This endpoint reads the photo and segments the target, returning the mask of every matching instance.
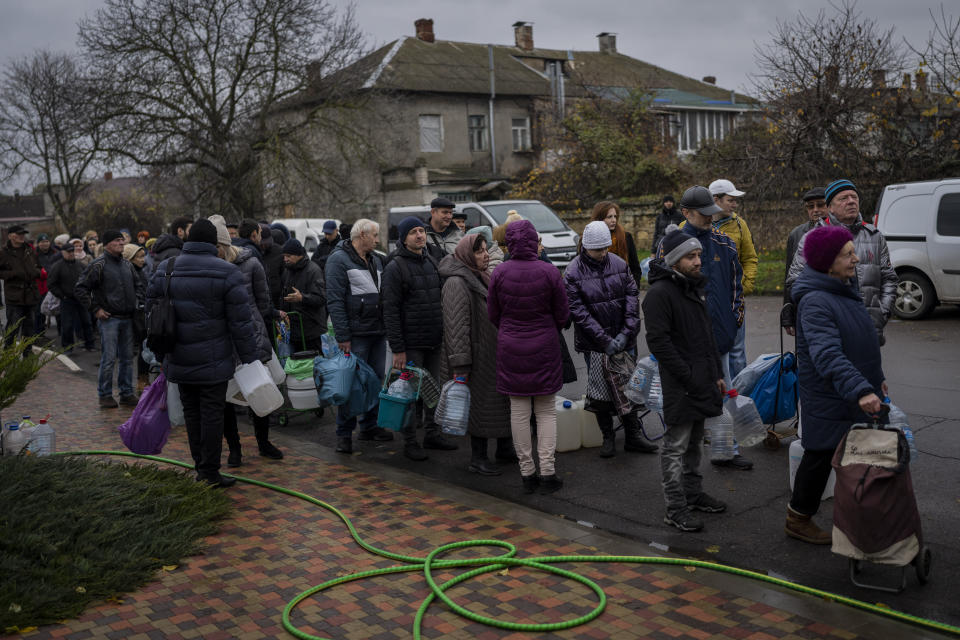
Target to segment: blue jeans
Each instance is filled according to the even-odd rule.
[[[385,336],[354,336],[351,341],[351,351],[352,355],[365,361],[375,372],[382,382],[385,367],[386,345]],[[377,408],[359,416],[345,417],[346,408],[342,405],[338,410],[336,421],[337,426],[336,431],[337,437],[350,437],[359,421],[360,431],[367,431],[377,427]]]
[[[729,359],[729,371],[731,380],[737,376],[746,366],[747,362],[745,344],[745,317],[744,321],[738,329],[734,344],[728,355]]]
[[[134,395],[133,382],[133,323],[131,318],[122,319],[113,317],[98,321],[101,340],[101,358],[98,379],[98,394],[101,398],[113,396],[113,376],[115,360],[119,360],[119,365],[117,385],[121,396],[130,396]]]
[[[660,460],[662,476],[662,487],[666,504],[667,515],[674,516],[687,508],[688,503],[696,501],[702,492],[702,476],[699,471],[702,452],[702,444],[704,433],[704,420],[668,425],[660,443]]]

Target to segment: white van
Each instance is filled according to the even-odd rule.
[[[877,209],[876,225],[886,238],[892,264],[899,277],[894,313],[902,319],[917,319],[926,315],[939,303],[960,303],[960,177],[940,180],[887,185],[883,190]]]
[[[323,236],[322,226],[328,220],[333,220],[339,228],[341,221],[336,219],[314,218],[280,218],[273,221],[283,224],[290,232],[292,236],[301,242],[307,253],[311,258]]]
[[[497,201],[469,202],[456,204],[455,212],[467,213],[466,224],[468,229],[478,226],[488,226],[493,228],[504,223],[510,210],[516,210],[521,217],[531,222],[539,233],[545,251],[553,264],[561,268],[565,268],[576,255],[579,236],[547,206],[537,200],[501,200]],[[397,225],[404,217],[415,215],[429,223],[430,211],[429,205],[391,207],[388,218],[388,239],[391,246],[397,241]]]

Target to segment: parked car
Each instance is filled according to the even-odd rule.
[[[299,240],[303,245],[309,257],[313,257],[312,256],[318,245],[320,239],[323,235],[322,226],[329,219],[323,218],[279,218],[272,221],[284,224],[291,233],[293,237]],[[341,220],[333,219],[339,227]]]
[[[516,210],[518,214],[532,223],[540,235],[544,249],[550,259],[557,267],[564,268],[576,255],[579,236],[547,206],[536,200],[501,200],[493,201],[458,203],[454,211],[467,213],[466,223],[467,229],[479,226],[495,227],[504,223],[510,210]],[[389,242],[392,246],[397,240],[397,224],[405,217],[415,215],[429,223],[430,207],[427,205],[392,207],[388,214]]]
[[[875,223],[886,239],[889,248],[891,261],[899,277],[894,313],[902,319],[917,319],[929,314],[937,304],[960,303],[960,178],[887,185],[883,190],[878,206]]]

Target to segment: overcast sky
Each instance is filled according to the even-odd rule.
[[[716,76],[718,86],[751,94],[756,43],[767,43],[778,21],[791,21],[799,11],[812,16],[830,4],[808,0],[780,0],[724,2],[713,0],[634,1],[614,0],[431,0],[356,0],[356,17],[371,46],[381,45],[403,36],[414,36],[414,21],[421,17],[433,19],[437,39],[513,45],[513,22],[533,22],[534,46],[557,49],[596,50],[598,32],[616,32],[618,51],[625,54],[698,79],[708,75]],[[0,0],[0,62],[6,63],[10,58],[28,56],[37,48],[74,50],[78,19],[102,6],[102,0]],[[940,3],[929,0],[859,0],[858,11],[876,20],[881,29],[895,27],[898,35],[916,43],[924,41],[932,23],[928,10],[939,12]],[[947,9],[955,14],[960,12],[960,2],[948,0]],[[347,0],[329,0],[336,6],[347,6]]]

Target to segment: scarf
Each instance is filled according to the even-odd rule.
[[[485,286],[489,286],[490,276],[487,272],[478,268],[474,255],[473,246],[477,239],[476,234],[470,234],[463,237],[458,243],[453,254],[455,258],[469,268],[473,273],[479,277]]]

